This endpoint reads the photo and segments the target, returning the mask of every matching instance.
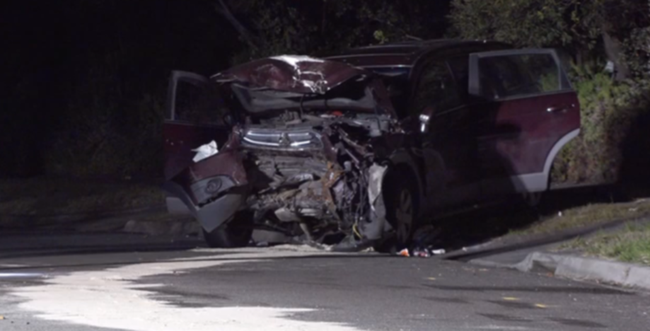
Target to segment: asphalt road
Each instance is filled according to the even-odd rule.
[[[191,248],[201,244],[197,240],[170,241],[165,238],[149,238],[121,235],[22,235],[0,235],[0,317],[0,330],[68,330],[72,331],[103,330],[163,331],[246,330],[572,330],[650,330],[650,295],[556,278],[541,274],[482,268],[467,264],[439,259],[404,258],[371,254],[331,255],[303,247],[252,248],[230,251]]]

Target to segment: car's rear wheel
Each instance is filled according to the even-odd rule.
[[[234,218],[211,232],[203,231],[205,240],[209,247],[216,248],[233,248],[246,247],[249,243],[252,237],[253,228],[252,225],[252,217],[247,213],[239,213],[234,216]]]
[[[535,208],[538,207],[541,202],[541,201],[543,194],[542,192],[532,192],[530,193],[524,193],[522,196],[525,205],[531,208]]]

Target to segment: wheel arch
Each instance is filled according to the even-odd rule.
[[[398,171],[408,171],[409,175],[413,177],[413,181],[416,183],[417,202],[420,206],[424,200],[426,193],[426,186],[424,185],[425,181],[420,167],[419,167],[412,154],[405,150],[401,149],[392,154],[389,159],[391,168],[394,169],[398,169]],[[389,170],[388,176],[391,176],[391,170]]]

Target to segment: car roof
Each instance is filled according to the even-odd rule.
[[[408,41],[379,45],[355,48],[322,57],[325,59],[334,60],[345,62],[355,66],[368,69],[391,68],[404,67],[408,68],[413,67],[416,62],[421,56],[431,52],[439,51],[449,49],[461,49],[466,48],[474,50],[484,48],[489,50],[509,47],[509,45],[503,43],[491,41],[480,41],[449,39],[437,39],[439,40],[412,41]]]

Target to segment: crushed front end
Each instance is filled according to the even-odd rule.
[[[311,241],[322,242],[328,235],[360,233],[368,222],[370,217],[374,217],[370,186],[381,186],[381,179],[371,173],[377,168],[385,169],[373,148],[374,139],[381,139],[381,136],[372,137],[373,132],[380,135],[382,122],[389,126],[388,120],[371,117],[365,119],[341,117],[314,119],[296,125],[250,126],[243,133],[242,150],[247,161],[245,166],[250,180],[251,189],[245,208],[254,211],[255,223],[272,227],[278,227],[296,234],[296,229]],[[375,193],[374,200],[376,206],[377,198]],[[381,188],[372,188],[376,192]]]
[[[211,77],[227,92],[235,121],[229,142],[216,154],[190,166],[169,185],[174,194],[182,198],[208,233],[230,222],[239,222],[237,214],[243,214],[256,227],[282,232],[293,237],[300,237],[309,242],[322,243],[345,235],[378,239],[390,228],[384,217],[386,213],[381,192],[390,154],[405,138],[397,123],[392,106],[380,79],[365,71],[340,63],[303,57],[284,56],[256,61]]]

